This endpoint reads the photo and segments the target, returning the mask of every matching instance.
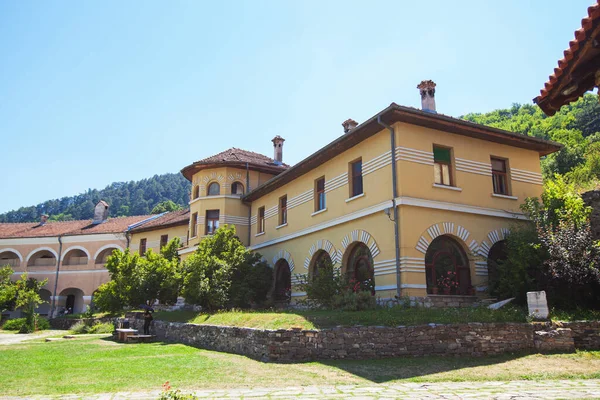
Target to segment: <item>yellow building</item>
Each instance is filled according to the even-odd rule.
[[[145,254],[147,250],[152,249],[157,254],[170,241],[176,237],[180,239],[182,245],[186,245],[188,241],[188,226],[190,215],[189,209],[164,213],[158,217],[130,229],[129,232],[131,236],[129,248],[134,252]]]
[[[559,150],[560,144],[476,124],[436,113],[435,105],[435,82],[423,81],[419,86],[423,106],[421,110],[392,104],[360,125],[351,119],[344,122],[344,134],[289,169],[282,162],[283,138],[274,138],[275,152],[273,161],[263,156],[265,171],[249,160],[234,161],[248,152],[232,149],[184,168],[182,172],[192,183],[190,246],[180,252],[185,256],[194,250],[198,241],[221,223],[235,224],[241,240],[253,250],[260,252],[274,268],[276,298],[291,287],[293,297],[304,296],[294,285],[300,275],[312,274],[319,259],[329,259],[351,278],[360,281],[373,278],[377,297],[412,296],[428,299],[437,294],[470,295],[485,291],[496,261],[504,256],[504,239],[512,226],[525,218],[519,209],[525,198],[541,195],[542,179],[539,158]],[[238,181],[241,189],[231,189]]]

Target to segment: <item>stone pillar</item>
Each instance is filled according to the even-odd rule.
[[[83,306],[81,312],[83,312],[87,311],[87,308],[91,306],[92,298],[94,296],[82,296],[83,302]]]

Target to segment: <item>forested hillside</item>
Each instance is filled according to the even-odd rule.
[[[576,102],[563,107],[558,113],[551,117],[547,117],[537,106],[515,104],[509,109],[504,109],[482,114],[468,114],[460,118],[474,122],[499,128],[514,132],[551,140],[561,143],[565,146],[560,152],[549,156],[542,160],[542,167],[545,178],[552,178],[556,173],[565,174],[566,179],[582,189],[594,185],[600,176],[600,105],[596,96],[588,94]]]
[[[156,175],[151,178],[135,181],[113,183],[101,190],[91,189],[84,193],[74,196],[59,199],[49,200],[35,206],[24,207],[0,215],[0,222],[30,222],[39,221],[40,214],[48,214],[52,220],[92,219],[94,206],[100,199],[105,200],[110,206],[110,216],[149,215],[154,206],[161,202],[170,200],[182,206],[187,206],[189,199],[190,184],[180,173],[170,174]]]

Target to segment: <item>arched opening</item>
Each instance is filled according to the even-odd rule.
[[[15,267],[19,267],[20,265],[20,259],[17,253],[14,252],[9,250],[5,250],[7,251],[0,251],[0,267],[6,266]]]
[[[309,268],[309,277],[313,277],[318,275],[320,270],[328,266],[333,264],[330,256],[327,252],[323,250],[318,250],[313,256]]]
[[[50,291],[45,289],[40,289],[39,294],[41,298],[44,302],[37,307],[36,312],[42,316],[46,316],[49,315],[51,304],[51,293]]]
[[[242,183],[235,181],[231,186],[231,193],[234,195],[243,195],[244,193],[244,187],[242,184]]]
[[[59,295],[66,298],[65,303],[65,313],[72,314],[78,314],[86,311],[84,305],[83,296],[84,294],[82,290],[75,288],[69,288],[62,291]]]
[[[274,292],[273,296],[275,301],[289,301],[291,292],[291,273],[290,268],[288,262],[284,259],[280,259],[275,266],[275,283]]]
[[[108,259],[112,254],[114,250],[118,250],[118,248],[114,248],[110,247],[112,248],[107,248],[101,251],[96,258],[95,263],[96,264],[102,264],[100,265],[106,264],[106,263]]]
[[[68,252],[64,257],[64,265],[88,265],[88,258],[87,253],[80,249],[73,249]]]
[[[55,266],[56,264],[56,258],[53,253],[47,250],[41,250],[32,255],[29,259],[27,266],[30,267]]]
[[[365,290],[369,290],[374,293],[374,268],[373,258],[370,249],[363,242],[359,242],[351,246],[347,252],[348,256],[346,257],[345,272],[350,282],[355,285],[354,291],[358,291],[360,289]]]
[[[220,193],[220,186],[217,182],[213,182],[208,186],[207,195],[210,196],[219,195]]]
[[[469,261],[465,252],[461,245],[451,237],[443,234],[432,241],[427,250],[425,258],[426,269],[427,289],[428,293],[433,294],[460,295],[468,295],[471,285],[471,281]]]
[[[200,189],[199,185],[197,185],[194,187],[193,194],[193,199],[195,199],[199,198],[200,194]]]
[[[490,249],[487,257],[488,279],[488,287],[490,294],[495,295],[494,290],[497,284],[498,280],[498,272],[501,267],[502,262],[506,260],[508,255],[507,250],[507,245],[505,240],[496,242]]]

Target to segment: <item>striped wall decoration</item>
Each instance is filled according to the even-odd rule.
[[[258,219],[257,215],[252,215],[251,218],[251,222],[250,220],[251,225],[256,225],[257,221],[257,217]]]
[[[239,172],[234,173],[236,174],[231,173],[228,175],[227,180],[231,183],[232,183],[237,180],[241,180],[243,179],[243,175]]]
[[[302,193],[290,199],[288,199],[287,204],[288,209],[290,209],[298,206],[305,203],[310,202],[313,200],[313,190],[309,190],[307,191]]]
[[[488,269],[487,262],[485,261],[475,261],[475,272],[477,276],[487,276],[488,274]]]
[[[431,226],[421,235],[415,247],[421,253],[425,254],[431,242],[436,238],[444,234],[450,234],[459,237],[462,241],[466,243],[471,233],[465,228],[452,222],[442,222]],[[473,251],[478,248],[478,243],[474,239],[469,243],[468,247]],[[429,240],[425,235],[426,232],[429,237]]]
[[[325,185],[325,191],[326,193],[341,187],[348,184],[348,173],[346,172],[330,180],[326,180]]]
[[[391,151],[387,151],[381,155],[374,158],[368,161],[363,163],[362,167],[362,171],[363,175],[367,175],[373,172],[386,166],[391,164]]]
[[[469,243],[469,248],[472,253],[477,254],[479,250],[479,245],[476,240],[472,240],[470,244]]]
[[[491,163],[486,163],[475,161],[465,159],[456,157],[455,159],[456,167],[457,171],[465,172],[487,176],[492,177],[491,168]]]
[[[307,274],[293,274],[291,277],[291,284],[294,286],[306,281]]]
[[[433,165],[434,159],[433,152],[426,151],[409,148],[398,146],[400,147],[396,147],[396,161],[408,161],[428,165]]]
[[[493,245],[499,241],[503,240],[507,237],[510,232],[510,230],[506,228],[500,228],[489,232],[487,236],[489,240],[483,240],[479,248],[478,253],[483,257],[487,258],[490,250]]]
[[[275,255],[272,261],[274,267],[276,265],[278,261],[282,259],[286,260],[289,266],[290,272],[294,270],[295,265],[291,255],[288,251],[282,249]]]
[[[318,250],[322,250],[326,251],[329,255],[333,264],[340,262],[342,258],[338,259],[338,253],[333,244],[329,241],[325,239],[321,239],[323,240],[319,240],[310,247],[309,252],[309,256],[305,258],[304,265],[304,269],[309,269],[310,264],[314,255]]]
[[[274,216],[278,214],[278,205],[277,205],[265,210],[265,215],[264,213],[265,219],[267,219]]]
[[[540,173],[523,170],[514,168],[510,168],[511,174],[511,179],[517,181],[534,184],[539,185],[543,185],[543,181],[542,174]]]
[[[405,256],[400,258],[400,273],[406,272],[425,273],[425,262],[424,258],[420,257],[409,257]],[[380,261],[374,263],[374,274],[375,276],[396,274],[396,263],[395,259],[386,260]]]
[[[380,252],[380,251],[376,242],[368,232],[362,230],[358,230],[353,230],[350,234],[346,235],[342,241],[342,247],[345,251],[351,243],[358,242],[364,243],[371,251],[371,255],[374,259]]]
[[[226,215],[225,215],[224,216],[223,223],[228,224],[240,225],[244,225],[247,226],[248,224],[248,217]]]
[[[202,179],[205,184],[213,180],[215,180],[219,182],[223,182],[225,178],[224,178],[222,174],[217,174],[216,172],[213,172],[209,175],[207,175],[202,178]]]

